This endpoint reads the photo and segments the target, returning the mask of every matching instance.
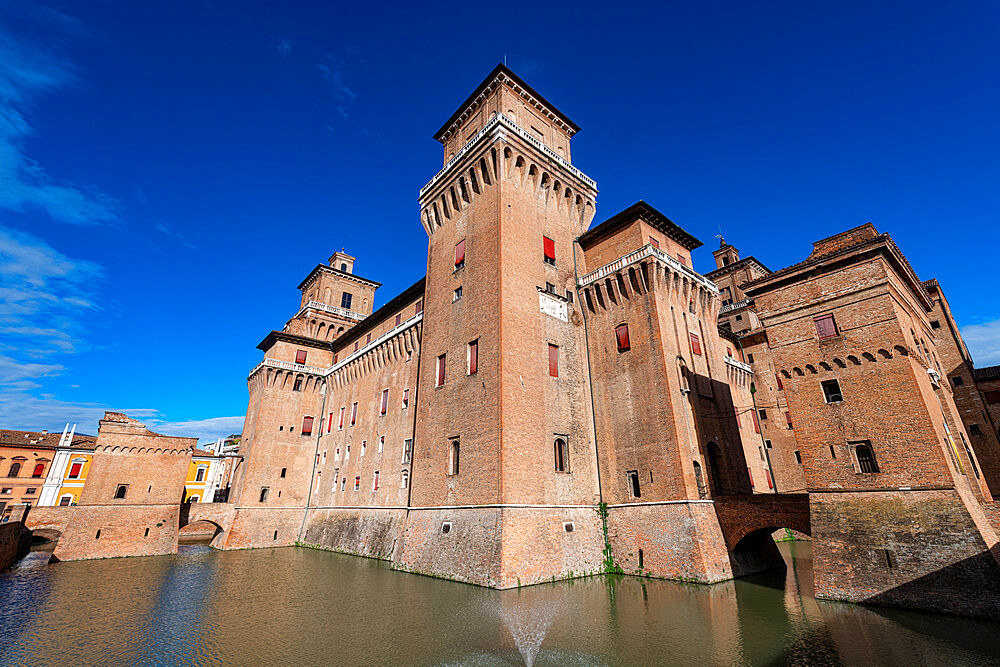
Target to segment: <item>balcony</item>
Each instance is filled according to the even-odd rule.
[[[306,310],[311,309],[326,312],[357,321],[363,320],[366,316],[346,309],[315,301],[310,301],[299,311],[299,315]]]
[[[727,305],[723,305],[720,309],[720,315],[728,313],[742,308],[753,304],[753,298],[747,298],[740,301]]]

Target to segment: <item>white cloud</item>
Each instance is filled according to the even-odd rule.
[[[30,119],[32,105],[38,97],[73,83],[76,75],[69,63],[50,46],[59,42],[58,37],[67,33],[78,35],[82,32],[78,23],[65,15],[24,3],[21,12],[11,11],[0,17],[0,207],[19,212],[41,209],[54,219],[67,223],[90,224],[118,220],[118,202],[93,189],[58,180],[49,175],[45,169],[25,153],[25,144],[34,131]],[[46,33],[49,39],[29,41],[26,35],[33,35],[37,31]]]
[[[969,325],[961,328],[961,333],[975,361],[976,367],[982,367],[1000,364],[1000,319],[984,323]]]
[[[244,415],[229,417],[218,417],[205,419],[176,422],[171,422],[156,420],[144,420],[148,427],[157,432],[166,435],[193,437],[200,437],[202,445],[214,441],[218,438],[224,438],[231,434],[243,432]]]

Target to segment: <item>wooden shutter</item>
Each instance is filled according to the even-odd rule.
[[[814,319],[814,321],[818,335],[821,340],[836,337],[838,334],[833,314],[829,314]]]
[[[409,390],[408,388],[403,391],[402,403],[404,407],[408,406],[409,396]]]
[[[735,406],[734,407],[734,412],[738,427],[741,427],[741,421],[740,417],[739,408]]]
[[[701,355],[702,351],[700,341],[698,334],[691,332],[689,332],[692,350],[693,354],[697,355]]]
[[[649,241],[650,245],[651,245],[657,249],[661,249],[659,243],[655,238],[651,237],[649,237]]]
[[[754,483],[751,469],[748,465],[747,470],[751,487],[752,488],[754,487]]]
[[[552,377],[559,377],[559,362],[558,357],[559,349],[557,345],[548,344],[549,375]]]
[[[554,242],[551,238],[543,236],[543,246],[544,258],[550,262],[554,263],[556,258],[555,253],[555,247]]]
[[[388,400],[388,396],[389,390],[385,389],[382,393],[381,400],[381,404],[380,408],[381,414],[385,414],[387,411]]]
[[[418,314],[422,312],[423,306],[422,300],[416,302],[415,309],[415,314]]]
[[[327,434],[328,432],[329,434],[332,430],[332,425],[333,421],[334,413],[331,411],[328,416]]]
[[[478,367],[478,340],[470,343],[469,346],[469,367],[468,371],[469,375],[477,373]]]
[[[790,414],[791,413],[786,411],[785,413],[786,423],[789,429],[793,428],[792,419],[790,415]]]
[[[458,267],[464,265],[465,259],[465,241],[463,238],[455,247],[455,266]]]
[[[395,326],[399,326],[401,322],[401,314],[397,314],[395,317],[395,320],[394,324]]]
[[[300,364],[305,364],[307,357],[307,352],[304,350],[299,350],[296,352],[295,363]]]
[[[445,374],[446,366],[445,359],[446,359],[445,355],[441,355],[438,357],[437,378],[437,385],[440,386],[444,384],[445,380]]]
[[[630,345],[628,325],[623,323],[615,328],[616,340],[618,351],[626,351],[630,349]]]
[[[754,429],[756,433],[760,433],[760,427],[757,413],[754,409],[751,412],[753,419]]]
[[[358,403],[354,402],[352,406],[351,420],[350,424],[353,426],[356,422],[358,407]]]
[[[775,376],[777,384],[777,390],[782,392],[783,388],[783,384],[781,379],[779,375],[775,373]]]
[[[310,416],[303,417],[302,430],[302,435],[311,435],[313,422],[314,418]]]
[[[765,470],[765,474],[768,486],[768,488],[773,488],[773,482],[769,470]]]

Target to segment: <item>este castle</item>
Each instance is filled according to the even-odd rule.
[[[259,343],[265,358],[248,376],[250,398],[230,500],[214,519],[224,529],[212,544],[227,549],[302,544],[391,561],[394,568],[503,589],[608,570],[710,583],[770,568],[782,562],[770,534],[786,527],[812,536],[816,596],[1000,618],[1000,571],[995,556],[1000,519],[991,491],[1000,488],[1000,444],[997,439],[1000,373],[974,368],[939,284],[920,280],[892,239],[868,224],[816,242],[804,261],[776,272],[724,242],[714,253],[718,269],[704,276],[692,269],[691,253],[702,243],[643,200],[593,226],[597,184],[571,163],[571,139],[580,128],[505,66],[498,65],[434,135],[443,146],[444,166],[419,192],[419,218],[428,236],[427,275],[374,311],[377,282],[355,274],[355,258],[341,251],[313,269],[299,286],[303,296],[294,317]]]

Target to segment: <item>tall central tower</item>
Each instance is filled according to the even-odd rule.
[[[502,588],[599,569],[604,540],[595,506],[599,496],[582,318],[575,292],[574,240],[588,228],[595,211],[596,184],[570,163],[570,140],[580,128],[506,67],[499,64],[434,136],[444,145],[444,167],[420,192],[421,220],[429,239],[425,310],[416,423],[411,506],[400,566]]]

